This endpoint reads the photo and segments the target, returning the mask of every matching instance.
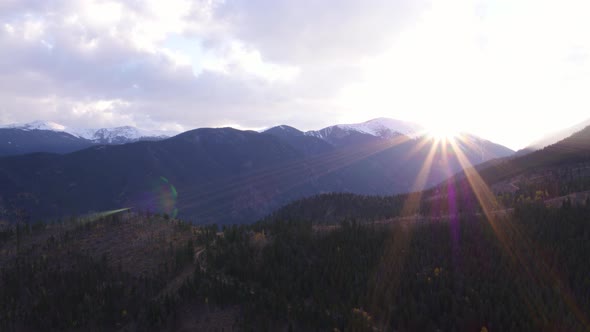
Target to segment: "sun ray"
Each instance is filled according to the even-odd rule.
[[[419,140],[418,142],[407,155],[403,156],[403,160],[408,160],[418,153],[419,152],[426,146],[429,144],[436,143],[436,141],[434,141],[434,143],[432,138],[427,136],[422,136]]]
[[[503,208],[485,182],[460,149],[455,142],[451,142],[451,146],[455,151],[457,158],[464,170],[467,179],[481,207],[486,219],[490,224],[502,246],[518,267],[523,269],[525,273],[531,281],[541,286],[558,288],[566,304],[583,325],[590,330],[590,325],[587,318],[577,304],[574,298],[565,287],[555,271],[551,268],[541,259],[533,256],[534,262],[523,253],[539,253],[538,249],[532,241],[526,234],[507,219],[498,216],[498,211],[503,211]],[[541,322],[547,322],[542,305],[536,301],[530,294],[524,294],[523,298],[528,304],[533,315],[537,314],[536,319]]]
[[[412,192],[408,196],[402,210],[402,215],[409,215],[413,212],[418,210],[421,200],[423,192],[426,186],[427,181],[430,174],[436,151],[440,142],[434,142],[431,147],[425,160],[420,170],[412,187]]]
[[[516,236],[519,238],[517,230],[512,227],[509,223],[501,223],[501,221],[494,212],[499,209],[500,206],[495,196],[469,161],[457,145],[453,142],[452,147],[455,151],[457,158],[464,170],[467,179],[481,207],[486,219],[490,224],[503,248],[520,267],[524,269],[529,278],[536,279],[529,266],[524,260],[511,237]],[[523,297],[529,304],[529,306],[536,307],[530,311],[539,315],[543,315],[543,311],[536,302],[528,297],[526,293]],[[545,317],[536,317],[541,321]],[[523,245],[523,239],[518,243]]]
[[[425,188],[437,148],[438,142],[435,142],[430,149],[428,155],[417,176],[412,187],[412,191],[407,197],[402,208],[401,216],[405,217],[410,216],[409,220],[400,221],[393,225],[390,238],[388,238],[384,246],[384,253],[379,263],[372,274],[373,282],[377,287],[369,290],[369,298],[373,299],[372,307],[373,312],[379,305],[380,300],[386,294],[389,296],[396,293],[401,280],[401,276],[412,237],[413,228],[419,209],[424,188]],[[392,317],[385,316],[383,324],[388,325]],[[389,291],[385,291],[378,287],[386,287]]]

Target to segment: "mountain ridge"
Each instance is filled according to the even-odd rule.
[[[436,184],[460,170],[461,165],[455,157],[445,154],[446,145],[438,144],[435,138],[424,137],[412,139],[401,134],[388,140],[365,134],[353,135],[346,144],[332,145],[321,139],[290,130],[290,134],[278,136],[268,132],[243,131],[231,128],[202,128],[189,131],[168,139],[153,142],[145,141],[119,145],[102,145],[63,155],[39,154],[5,157],[0,159],[0,180],[4,185],[0,189],[0,207],[9,210],[15,207],[30,211],[31,218],[50,218],[132,206],[139,210],[181,215],[198,223],[247,223],[256,221],[271,211],[295,199],[328,192],[348,192],[379,195],[392,194],[413,190],[422,165],[430,160],[433,165],[432,171],[423,179],[425,187]],[[478,143],[460,145],[464,153],[473,164],[510,153],[510,149],[497,150],[493,144],[482,140]],[[284,133],[286,128],[280,128],[280,133]]]
[[[554,131],[548,134],[543,137],[536,140],[524,148],[516,152],[515,155],[519,156],[539,150],[559,142],[580,131],[584,130],[588,126],[590,126],[590,118],[586,120],[577,124],[560,130]]]
[[[36,121],[28,123],[0,126],[0,156],[17,155],[39,152],[56,153],[61,154],[74,152],[97,145],[104,144],[108,145],[117,144],[125,144],[140,141],[156,141],[170,137],[172,133],[160,131],[149,131],[129,126],[95,129],[72,128],[50,121]]]
[[[361,133],[384,138],[390,138],[395,136],[395,133],[402,134],[411,137],[416,137],[425,133],[424,127],[415,123],[389,118],[382,117],[369,120],[364,122],[351,124],[339,124],[331,126],[318,130],[307,131],[305,134],[310,136],[323,137],[329,136],[336,128],[345,132],[348,131],[355,131]]]
[[[489,190],[490,195],[501,204],[501,214],[523,203],[544,203],[550,206],[559,206],[563,203],[572,200],[574,204],[583,204],[587,199],[590,203],[590,125],[568,137],[543,149],[525,155],[494,159],[474,166],[475,170],[487,188],[473,188],[466,171],[462,170],[435,186],[413,193],[405,193],[398,195],[362,195],[347,193],[327,193],[296,200],[276,210],[267,216],[264,220],[312,220],[317,223],[336,224],[345,220],[370,221],[391,219],[403,215],[402,206],[415,197],[419,197],[419,201],[415,202],[415,208],[404,213],[412,215],[418,210],[422,213],[433,213],[439,216],[449,215],[449,206],[445,206],[451,198],[449,193],[453,193],[456,204],[463,199],[463,212],[480,205],[474,191]],[[462,199],[458,199],[460,191]]]
[[[175,135],[171,132],[154,130],[147,130],[129,126],[106,127],[100,128],[80,128],[70,127],[51,121],[42,121],[38,120],[32,122],[21,124],[11,124],[0,127],[3,129],[13,129],[27,131],[41,130],[67,133],[75,137],[85,139],[97,144],[122,144],[145,139],[163,139]]]

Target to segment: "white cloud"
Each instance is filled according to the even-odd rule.
[[[247,40],[263,54],[274,61],[295,61],[301,63],[332,63],[336,61],[357,60],[359,56],[370,54],[386,49],[389,43],[395,39],[400,28],[410,23],[429,1],[419,0],[350,0],[328,1],[304,0],[297,1],[283,0],[233,0],[226,3],[217,10],[216,16],[233,24],[229,28],[234,35],[243,40]]]
[[[584,0],[565,0],[559,3],[545,0],[475,0],[471,1],[387,0],[300,1],[278,0],[178,0],[122,1],[25,0],[0,2],[0,95],[5,102],[0,108],[0,122],[20,122],[34,120],[52,120],[76,126],[92,122],[185,128],[233,123],[247,129],[286,123],[308,130],[337,122],[360,121],[370,117],[388,116],[469,130],[513,147],[521,147],[546,132],[584,120],[590,107],[590,40],[585,37],[590,28],[590,5]]]
[[[251,116],[239,112],[247,108],[260,113],[260,119],[276,118],[276,103],[284,103],[291,97],[280,89],[297,90],[292,87],[301,70],[296,65],[278,64],[266,61],[258,49],[228,33],[228,23],[214,20],[214,10],[220,3],[213,1],[150,1],[139,4],[109,1],[53,2],[51,12],[44,7],[22,6],[9,15],[0,13],[0,17],[10,17],[5,25],[6,34],[0,36],[0,47],[11,50],[11,56],[0,63],[0,68],[4,73],[0,78],[0,85],[6,95],[11,95],[14,100],[26,101],[26,112],[16,104],[5,112],[13,113],[5,118],[21,122],[41,118],[56,117],[52,109],[59,108],[74,116],[65,121],[95,121],[99,113],[105,114],[102,120],[143,121],[152,125],[155,118],[161,123],[183,123],[187,128],[226,121],[233,122],[247,120],[252,121]],[[128,117],[114,116],[109,110],[87,106],[102,100],[121,100],[128,106],[117,108]],[[26,31],[29,40],[8,36],[15,31]],[[169,43],[175,37],[181,39],[180,43]],[[48,97],[52,102],[53,108],[47,105]],[[32,110],[35,99],[37,103],[36,111]]]
[[[10,24],[6,23],[5,25],[4,23],[4,28],[7,33],[9,34],[13,34],[15,30],[14,31],[14,27]]]
[[[215,56],[210,56],[204,59],[202,65],[204,69],[223,73],[229,75],[239,74],[250,75],[263,78],[269,81],[278,81],[276,80],[288,81],[294,79],[300,72],[296,66],[280,65],[264,62],[259,51],[255,49],[246,46],[242,43],[233,41]]]

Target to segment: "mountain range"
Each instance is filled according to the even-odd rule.
[[[471,198],[463,201],[461,209],[472,208],[477,205],[473,191],[478,190],[480,195],[486,195],[487,189],[492,195],[484,198],[497,200],[499,204],[495,209],[510,209],[520,204],[544,201],[549,206],[560,206],[565,202],[571,201],[575,205],[583,205],[590,201],[590,125],[567,137],[542,149],[523,155],[515,155],[491,160],[475,166],[478,175],[481,179],[480,183],[474,184],[473,175],[470,180],[465,169],[439,184],[421,192],[417,197],[421,197],[420,207],[422,213],[449,216],[449,206],[445,206],[451,198],[445,197],[446,193],[454,192],[453,200],[459,204],[459,191],[464,191],[463,196]],[[384,220],[400,216],[403,212],[401,207],[412,199],[412,193],[392,196],[370,196],[345,193],[330,193],[323,195],[317,195],[294,201],[270,214],[266,220],[306,220],[321,224],[336,224],[349,219],[360,221]],[[405,213],[414,214],[413,210]],[[430,204],[429,210],[424,208]]]
[[[401,123],[393,120],[376,119],[359,125],[337,125],[314,132],[303,132],[289,126],[277,126],[262,132],[242,131],[231,128],[201,128],[159,141],[144,141],[119,145],[99,145],[65,155],[42,153],[0,158],[0,210],[5,211],[4,218],[14,218],[17,210],[27,211],[32,219],[53,218],[126,207],[178,215],[198,223],[245,223],[254,221],[295,199],[326,192],[348,192],[361,194],[384,195],[417,190],[416,179],[420,176],[422,185],[430,186],[440,182],[462,169],[461,163],[450,151],[449,142],[419,135],[417,128],[405,126],[395,127]],[[496,158],[511,155],[512,150],[472,135],[464,135],[457,143],[471,164],[477,164]],[[432,164],[429,174],[420,171],[425,163]]]
[[[37,121],[20,125],[16,124],[0,127],[0,156],[7,155],[14,155],[38,152],[58,153],[62,154],[76,151],[96,145],[107,144],[124,144],[139,141],[152,141],[164,139],[172,136],[172,133],[161,131],[149,131],[140,129],[130,126],[125,126],[110,128],[89,129],[85,128],[70,128],[54,122]]]
[[[279,197],[288,202],[285,192],[305,196],[325,186],[353,186],[378,180],[391,185],[391,179],[376,166],[388,166],[415,184],[432,180],[425,170],[435,174],[455,161],[452,151],[476,162],[499,146],[466,134],[451,143],[422,136],[413,138],[400,133],[385,138],[377,135],[371,140],[339,146],[284,125],[260,133],[227,128],[194,130],[166,140],[94,147],[65,155],[41,153],[0,158],[1,217],[11,213],[22,223],[7,225],[0,221],[0,271],[0,308],[7,312],[0,324],[6,330],[107,330],[177,331],[198,330],[283,330],[304,331],[333,329],[359,331],[397,330],[420,331],[430,330],[585,331],[586,321],[577,314],[590,308],[587,287],[589,241],[590,189],[590,127],[533,153],[490,160],[476,166],[477,174],[469,167],[428,190],[380,197],[333,192],[294,201],[257,223],[238,227],[196,226],[159,214],[141,213],[140,202],[154,204],[152,212],[169,213],[176,209],[193,221],[246,222],[280,202],[266,199]],[[26,211],[48,217],[53,203],[57,213],[98,209],[103,212],[69,218],[55,224],[41,223]],[[134,204],[136,212],[114,208],[124,203]],[[250,211],[242,204],[246,203],[261,211]],[[349,136],[368,138],[351,131]]]

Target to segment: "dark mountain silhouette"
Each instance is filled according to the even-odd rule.
[[[121,145],[97,146],[65,155],[37,154],[0,158],[0,204],[6,218],[16,219],[16,211],[23,210],[29,212],[29,219],[44,219],[124,207],[161,212],[180,216],[197,223],[235,223],[252,222],[284,204],[299,198],[326,192],[349,192],[363,194],[382,195],[400,193],[413,190],[422,167],[428,159],[432,164],[432,170],[425,179],[425,185],[434,185],[462,168],[456,157],[449,154],[448,144],[436,144],[436,140],[424,137],[415,139],[399,134],[392,138],[377,138],[341,147],[332,145],[316,137],[304,135],[293,128],[286,130],[272,129],[264,133],[226,128],[193,130],[163,141],[143,142]],[[472,136],[466,136],[464,143],[459,143],[467,158],[475,164],[511,153],[509,149]]]
[[[503,206],[498,208],[508,209],[523,201],[546,200],[547,204],[558,205],[569,199],[576,199],[578,203],[583,202],[590,197],[590,147],[590,126],[546,148],[521,156],[512,156],[490,160],[473,167],[492,193],[500,196],[499,201]],[[275,211],[266,220],[307,220],[316,223],[336,223],[350,219],[362,221],[382,220],[399,216],[404,206],[415,197],[420,197],[423,213],[431,213],[433,204],[439,213],[445,215],[449,198],[441,193],[447,193],[449,187],[462,188],[464,201],[478,202],[465,173],[461,171],[436,186],[415,194],[403,194],[392,196],[373,196],[344,193],[329,193],[297,200]],[[430,208],[424,209],[425,204]]]
[[[70,129],[57,123],[37,121],[23,125],[11,125],[0,129],[0,156],[19,155],[38,152],[53,153],[63,154],[81,150],[93,146],[105,144],[109,145],[130,143],[140,141],[157,141],[170,137],[161,132],[153,132],[141,130],[128,126],[111,128],[93,129]]]
[[[573,126],[550,133],[539,139],[520,151],[518,151],[522,153],[526,152],[530,152],[545,148],[550,145],[557,143],[582,130],[590,125],[590,118],[584,121]]]
[[[496,182],[524,172],[537,170],[543,168],[581,163],[590,161],[590,125],[583,129],[564,139],[556,143],[531,153],[513,158],[509,158],[493,164],[486,168],[481,170],[482,177],[489,183],[492,184]]]
[[[298,149],[307,155],[312,155],[330,152],[334,150],[335,147],[331,144],[320,138],[307,135],[303,132],[295,128],[284,125],[269,128],[264,133],[277,137],[286,143]]]
[[[70,134],[63,132],[59,132],[47,130],[34,130],[26,131],[18,129],[8,128],[0,128],[0,156],[27,154],[27,153],[40,152],[58,153],[61,154],[80,150],[92,146],[92,142],[82,138],[76,137]]]

